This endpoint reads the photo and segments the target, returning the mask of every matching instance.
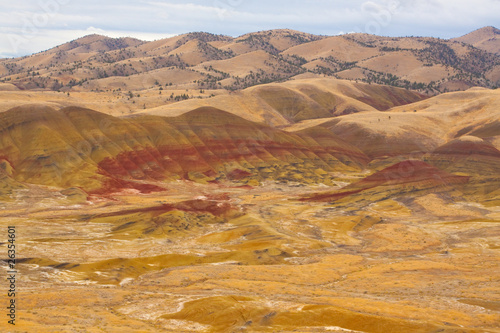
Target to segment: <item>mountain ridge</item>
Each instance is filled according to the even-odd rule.
[[[407,88],[430,94],[458,90],[465,90],[473,86],[496,87],[500,82],[500,56],[496,50],[500,42],[496,37],[484,40],[476,36],[489,36],[499,29],[491,27],[481,29],[456,39],[445,40],[429,37],[383,37],[365,34],[348,34],[336,36],[320,36],[287,29],[268,30],[245,34],[236,38],[202,32],[189,33],[151,42],[147,42],[132,38],[111,38],[96,34],[86,36],[34,55],[11,59],[0,59],[0,81],[15,84],[19,89],[36,90],[87,91],[116,89],[106,84],[105,78],[116,78],[128,91],[137,89],[128,87],[128,80],[141,73],[155,78],[154,70],[173,69],[196,73],[197,79],[187,82],[172,78],[166,89],[204,89],[233,91],[264,83],[287,81],[303,74],[340,78]],[[232,70],[239,67],[236,57],[256,51],[262,52],[267,57],[255,63],[249,72],[239,73]],[[224,61],[236,61],[233,66],[218,66]],[[251,57],[244,60],[252,66],[253,61]],[[141,86],[141,90],[154,88],[154,86]]]
[[[465,35],[451,40],[462,42],[469,44],[486,51],[498,54],[500,54],[500,30],[495,27],[491,26],[487,26],[476,30]]]

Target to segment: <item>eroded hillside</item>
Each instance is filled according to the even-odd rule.
[[[7,82],[0,84],[0,229],[16,226],[17,332],[326,332],[500,332],[500,91],[481,87],[437,95],[437,91],[452,87],[463,90],[471,84],[492,85],[486,76],[494,72],[498,55],[488,51],[494,40],[485,40],[494,30],[486,28],[457,42],[424,38],[385,38],[355,34],[333,37],[317,36],[286,30],[254,33],[237,38],[196,33],[153,42],[90,36],[30,57],[0,61]],[[407,74],[437,79],[431,88],[416,86],[417,91],[396,87]],[[318,68],[328,75],[353,77],[351,81],[314,75]],[[372,74],[383,68],[394,73],[373,79]],[[8,243],[0,239],[5,264]],[[0,320],[0,330],[9,331],[6,320]],[[9,302],[6,293],[0,293],[1,304]],[[373,83],[390,78],[390,86]],[[452,48],[456,56],[442,59]]]

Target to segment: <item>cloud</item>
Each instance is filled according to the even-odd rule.
[[[475,29],[490,25],[497,26],[500,22],[497,15],[500,11],[500,0],[478,0],[474,1],[458,0],[453,1],[441,0],[401,0],[397,13],[395,14],[393,23],[395,27],[402,27],[406,32],[413,31],[412,35],[423,35],[447,38],[456,37],[470,32]]]

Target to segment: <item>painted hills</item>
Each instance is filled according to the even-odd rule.
[[[210,99],[205,105],[186,101],[146,110],[124,117],[117,117],[78,106],[67,106],[53,102],[49,105],[43,103],[19,106],[0,113],[1,136],[0,157],[3,167],[4,195],[12,193],[13,189],[29,184],[56,186],[62,188],[79,188],[89,194],[107,194],[128,189],[135,189],[143,193],[166,190],[170,181],[189,180],[201,183],[232,183],[255,186],[267,181],[333,185],[346,178],[338,175],[365,171],[376,172],[406,160],[419,160],[436,167],[430,174],[439,176],[441,171],[472,178],[466,191],[482,202],[496,202],[498,194],[494,187],[499,185],[500,140],[497,125],[500,114],[498,90],[478,89],[444,94],[429,98],[405,89],[330,79],[307,79],[278,84],[269,84],[247,89],[239,93]],[[227,108],[229,112],[215,107]]]
[[[80,187],[98,193],[129,187],[149,191],[159,187],[147,183],[152,181],[187,179],[198,181],[216,181],[222,177],[237,180],[258,177],[257,182],[269,178],[286,181],[292,179],[331,183],[324,175],[335,169],[360,169],[369,160],[361,151],[331,133],[316,135],[290,133],[245,120],[229,113],[209,107],[198,109],[177,117],[163,118],[152,116],[137,116],[125,119],[117,118],[87,109],[69,107],[58,110],[47,107],[27,106],[15,108],[0,114],[2,129],[0,155],[17,181],[63,187]],[[143,181],[138,183],[129,180]]]
[[[197,32],[154,42],[89,36],[29,57],[0,60],[0,169],[0,228],[16,227],[19,314],[16,329],[25,332],[107,331],[142,332],[445,332],[456,333],[497,332],[500,319],[500,90],[491,88],[498,84],[497,29],[488,27],[453,41],[419,37],[389,38],[357,34],[328,37],[283,30],[252,33],[236,38]],[[8,241],[0,241],[5,265]],[[0,321],[0,331],[9,331],[5,320]],[[1,293],[0,303],[7,304],[6,293]]]

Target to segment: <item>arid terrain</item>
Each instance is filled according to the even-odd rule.
[[[7,276],[8,226],[16,226],[16,326],[10,326],[3,311],[0,331],[11,332],[500,332],[500,89],[499,29],[487,27],[451,41],[424,37],[390,38],[359,34],[317,36],[290,30],[274,30],[249,34],[236,38],[205,33],[192,33],[153,42],[91,35],[29,57],[0,60],[0,213],[2,276]],[[9,303],[7,282],[0,285],[0,303],[5,310]]]

